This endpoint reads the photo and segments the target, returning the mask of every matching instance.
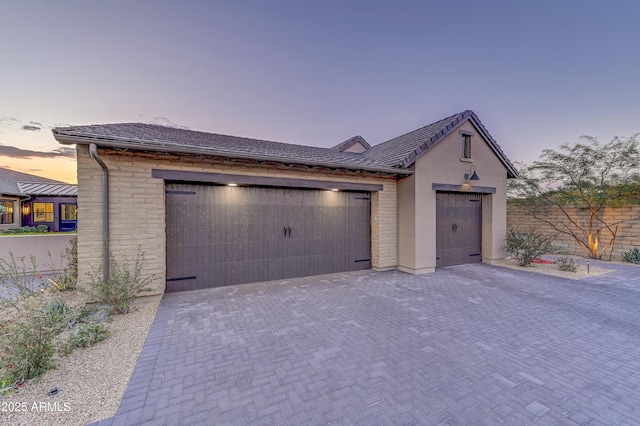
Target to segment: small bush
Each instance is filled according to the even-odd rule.
[[[42,311],[51,325],[54,331],[58,334],[65,330],[73,327],[78,321],[81,312],[78,309],[69,307],[64,301],[58,300],[54,300],[43,307]]]
[[[37,227],[33,227],[27,226],[11,228],[1,231],[0,230],[0,234],[12,235],[21,234],[44,233],[48,233],[49,229],[47,225],[38,225]]]
[[[545,236],[532,229],[527,231],[515,230],[511,230],[507,231],[505,250],[509,254],[516,257],[518,265],[523,266],[529,266],[542,254],[551,252],[553,249],[552,243],[553,237]]]
[[[10,235],[19,234],[27,234],[34,233],[38,232],[37,228],[33,227],[25,226],[21,227],[11,228],[2,231],[2,233]]]
[[[9,256],[9,260],[0,259],[0,301],[4,304],[13,304],[18,299],[31,296],[37,293],[42,286],[39,274],[37,270],[35,256],[30,256],[28,262],[24,256],[16,258],[10,251]]]
[[[640,263],[640,250],[636,247],[633,248],[633,249],[622,253],[622,257],[623,261],[631,263],[638,264]]]
[[[55,351],[53,344],[53,340],[58,333],[57,328],[51,321],[50,317],[44,313],[42,307],[36,304],[21,311],[20,315],[4,322],[0,330],[0,377],[3,377],[3,383],[15,382],[20,383],[39,375],[54,367],[52,359]]]
[[[557,258],[556,258],[555,262],[558,267],[561,271],[576,272],[577,269],[579,265],[575,261],[572,257],[566,256],[561,256]]]
[[[106,339],[110,335],[110,331],[101,323],[91,322],[80,326],[76,331],[74,331],[71,335],[68,340],[59,347],[59,351],[64,355],[68,355],[70,353],[76,348],[82,348],[92,346],[97,343]]]
[[[57,290],[64,291],[76,289],[78,280],[78,262],[77,241],[77,237],[75,237],[70,240],[68,245],[65,248],[62,258],[67,261],[67,265],[62,270],[54,279],[48,279]],[[50,264],[51,269],[56,269],[55,264],[54,266],[50,254],[51,266]]]
[[[106,283],[103,279],[102,268],[89,273],[89,279],[87,287],[85,290],[89,299],[101,303],[109,305],[115,314],[124,314],[129,312],[131,308],[131,304],[140,293],[152,291],[148,286],[154,279],[155,275],[143,277],[142,272],[142,267],[144,255],[139,251],[133,267],[127,258],[121,263],[116,262],[111,256],[109,273],[109,277]]]

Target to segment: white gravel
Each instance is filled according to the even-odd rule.
[[[66,426],[81,425],[108,418],[115,415],[156,313],[159,302],[137,305],[130,314],[115,316],[106,324],[112,333],[106,340],[88,348],[76,349],[68,356],[57,360],[57,369],[48,372],[39,378],[29,381],[12,394],[0,398],[0,424],[23,425],[62,425]],[[53,388],[59,388],[58,394],[51,397],[46,395]]]

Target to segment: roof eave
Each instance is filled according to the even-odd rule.
[[[19,193],[5,192],[7,191],[3,192],[0,191],[0,195],[3,196],[8,196],[21,198],[22,197],[27,197],[28,195],[23,193]]]
[[[324,167],[335,169],[347,169],[349,170],[391,174],[404,176],[414,174],[411,170],[382,167],[362,166],[356,166],[351,164],[333,163],[329,163],[309,160],[303,161],[274,156],[266,156],[243,153],[233,153],[212,149],[203,149],[181,146],[173,146],[165,144],[139,143],[123,140],[109,138],[81,136],[64,134],[53,129],[54,138],[60,143],[66,145],[72,145],[77,144],[86,145],[94,143],[103,147],[128,149],[157,152],[162,152],[180,154],[205,155],[229,158],[247,159],[257,161],[274,161],[286,164],[297,164]]]

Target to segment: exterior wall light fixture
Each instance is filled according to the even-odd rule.
[[[471,166],[469,173],[465,173],[465,176],[464,174],[465,181],[472,180],[476,181],[480,179],[477,173],[476,174],[476,170],[475,166]]]

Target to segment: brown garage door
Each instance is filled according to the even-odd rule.
[[[245,283],[357,270],[370,268],[370,193],[357,192],[249,187],[238,187],[168,183],[166,187],[167,292],[224,286]]]
[[[481,194],[452,193],[438,192],[436,199],[436,215],[437,225],[436,248],[436,266],[445,266],[477,262],[481,262],[481,225],[482,221],[481,210]]]

